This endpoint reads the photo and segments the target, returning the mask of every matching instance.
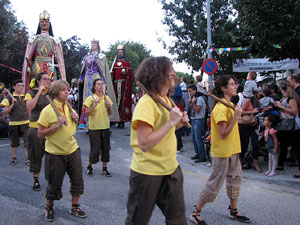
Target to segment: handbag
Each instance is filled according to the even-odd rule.
[[[245,125],[249,125],[255,123],[256,121],[256,116],[253,114],[248,114],[246,115],[242,115],[240,118],[238,123],[241,124]]]
[[[295,129],[295,119],[281,119],[279,126],[279,130],[284,131],[291,131]]]

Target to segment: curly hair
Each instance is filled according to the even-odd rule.
[[[135,79],[145,86],[146,89],[155,93],[159,93],[161,89],[162,86],[167,82],[168,82],[168,74],[173,68],[172,69],[172,64],[169,58],[162,56],[160,57],[152,57],[144,59],[142,63],[139,66],[135,74]]]

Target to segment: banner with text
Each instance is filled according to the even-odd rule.
[[[234,62],[233,63],[233,72],[245,72],[254,71],[258,72],[271,71],[276,71],[292,69],[298,69],[299,67],[299,60],[297,59],[286,59],[278,61],[272,61],[274,62],[269,61],[269,58],[257,58],[255,59],[238,59]]]

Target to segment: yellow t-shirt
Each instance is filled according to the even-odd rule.
[[[76,132],[76,123],[72,120],[70,112],[68,107],[65,103],[61,103],[54,99],[53,101],[56,106],[60,111],[61,115],[65,115],[67,122],[67,126],[63,125],[52,135],[46,137],[45,150],[46,151],[52,154],[59,155],[68,155],[74,152],[78,147],[77,142],[73,136]],[[37,122],[38,124],[48,128],[56,125],[58,121],[58,117],[53,108],[50,104],[42,110],[38,121]],[[63,110],[61,109],[63,104]]]
[[[91,113],[88,119],[89,129],[92,130],[106,129],[110,128],[110,122],[108,113],[106,105],[105,100],[103,97]],[[94,103],[94,99],[93,96],[89,96],[86,100],[85,99],[84,106],[90,108],[92,107]],[[106,97],[107,99],[110,103],[112,106],[112,102],[111,99],[107,96]]]
[[[142,174],[151,175],[167,175],[171,174],[175,171],[178,166],[178,163],[176,157],[177,146],[177,142],[175,134],[175,127],[173,127],[161,141],[151,149],[147,152],[143,152],[139,147],[138,143],[136,130],[138,121],[142,121],[147,123],[152,126],[154,131],[158,129],[166,123],[170,118],[169,113],[164,107],[159,104],[155,103],[153,99],[149,95],[145,94],[138,102],[133,113],[132,121],[131,134],[131,139],[130,144],[134,151],[132,160],[130,168],[134,171]],[[172,106],[168,98],[167,103]]]
[[[234,110],[225,106],[221,103],[217,103],[212,112],[211,117],[211,155],[217,157],[229,157],[234,154],[242,152],[241,151],[241,147],[239,131],[237,121],[236,123],[231,131],[225,139],[221,139],[218,128],[218,123],[224,121],[228,123],[233,119],[234,114]]]
[[[25,120],[21,121],[9,121],[9,125],[23,125],[29,123],[29,120]],[[1,105],[5,107],[9,107],[11,105],[8,99],[6,98],[4,98],[0,104]],[[17,97],[21,98],[20,97],[24,96],[24,94],[22,94],[19,96],[14,93],[13,92],[13,96],[16,98]]]
[[[36,128],[40,127],[39,126],[37,122],[38,121],[29,121],[29,127]],[[24,100],[25,104],[27,100],[31,100],[32,98],[32,97],[30,93],[26,93]],[[43,90],[42,95],[44,95],[48,92],[46,91],[44,91]]]

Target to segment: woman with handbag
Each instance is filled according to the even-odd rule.
[[[286,81],[282,81],[279,86],[280,90],[284,97],[281,101],[276,101],[274,105],[280,108],[280,116],[281,120],[279,128],[278,137],[280,144],[280,151],[278,165],[276,170],[284,170],[284,162],[286,159],[287,153],[287,149],[290,143],[292,143],[293,133],[295,130],[295,117],[297,114],[299,109],[300,103],[300,99],[297,93],[290,87],[288,82]]]
[[[252,148],[253,168],[254,169],[258,172],[262,172],[258,164],[259,149],[258,148],[258,136],[256,132],[257,119],[256,118],[255,114],[259,112],[258,105],[259,107],[259,102],[260,88],[259,90],[258,88],[254,90],[254,96],[250,98],[245,98],[242,104],[243,113],[241,118],[239,121],[239,128],[241,144],[242,151],[240,155],[241,160],[243,163],[244,156],[248,149],[248,145],[251,137]]]

